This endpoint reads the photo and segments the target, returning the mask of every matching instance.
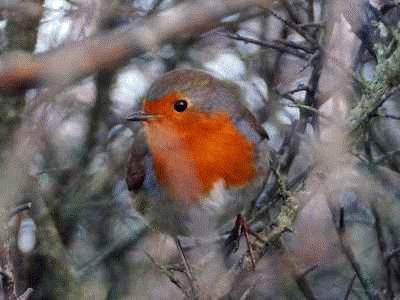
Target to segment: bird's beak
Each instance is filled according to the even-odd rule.
[[[153,117],[157,117],[153,114],[148,113],[141,111],[137,111],[126,117],[126,120],[129,121],[135,121],[133,122],[141,121],[145,121],[155,118]]]

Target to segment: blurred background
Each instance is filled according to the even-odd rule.
[[[218,77],[235,82],[241,87],[245,103],[268,132],[276,158],[276,170],[248,214],[250,225],[264,237],[264,242],[254,242],[257,264],[254,271],[246,267],[244,242],[228,266],[208,258],[205,250],[190,261],[199,279],[199,299],[400,299],[400,105],[400,6],[397,0],[286,0],[276,1],[218,0],[210,1],[178,0],[10,0],[0,2],[0,253],[1,299],[192,299],[191,284],[184,275],[173,239],[153,229],[134,208],[134,196],[129,193],[124,179],[129,148],[135,141],[135,130],[126,126],[125,117],[139,107],[152,82],[164,73],[176,68],[193,67],[209,71]],[[186,241],[186,251],[191,252],[193,241]]]

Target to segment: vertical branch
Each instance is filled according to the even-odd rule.
[[[303,22],[299,19],[301,18],[296,14],[295,10],[289,2],[288,0],[283,0],[281,1],[283,6],[286,10],[287,11],[290,18],[293,22],[297,24],[301,24]]]
[[[0,49],[0,53],[2,54],[12,50],[21,50],[29,52],[33,52],[36,43],[37,31],[40,20],[40,16],[36,15],[34,17],[22,18],[19,16],[18,12],[11,12],[8,17],[8,20],[6,28],[7,40],[6,45]],[[10,145],[10,141],[12,141],[13,132],[21,121],[21,113],[25,105],[25,94],[11,96],[9,95],[0,97],[2,104],[0,108],[0,163],[2,162],[4,151]],[[43,0],[36,0],[34,1],[40,8],[43,4]]]
[[[305,105],[318,109],[318,105],[315,97],[318,87],[322,69],[323,56],[320,51],[314,59],[313,69],[311,75],[308,85],[309,89],[307,89],[306,94],[305,101]],[[311,117],[311,124],[316,132],[319,133],[319,115],[310,111],[302,110],[300,115],[304,114],[302,120],[306,120]],[[305,123],[302,128],[303,132],[305,129]]]
[[[314,0],[308,0],[307,12],[308,16],[308,21],[311,23],[315,22],[314,4]],[[323,3],[320,4],[323,5]]]
[[[8,238],[8,232],[3,228],[8,221],[7,211],[16,205],[16,202],[26,184],[30,159],[33,154],[31,149],[27,149],[27,144],[31,142],[22,130],[16,130],[20,124],[21,118],[21,113],[25,105],[25,94],[13,96],[0,96],[1,103],[0,108],[0,187],[2,193],[1,199],[2,207],[0,214],[0,243],[4,243]],[[40,17],[24,20],[18,19],[16,15],[11,15],[8,20],[6,29],[7,37],[7,45],[1,49],[1,52],[18,49],[30,52],[34,50]],[[41,5],[43,1],[35,1]]]
[[[85,150],[82,156],[80,165],[83,170],[87,166],[91,160],[93,154],[93,151],[97,144],[98,134],[102,124],[104,124],[104,120],[105,120],[109,111],[110,101],[109,93],[112,82],[114,76],[114,72],[102,71],[97,74],[95,78],[96,82],[96,100],[94,105],[90,112],[89,119],[89,124],[83,149]]]
[[[89,115],[89,124],[84,145],[84,152],[81,159],[81,167],[85,168],[90,161],[93,154],[93,150],[97,144],[99,130],[107,118],[111,104],[110,93],[114,77],[116,73],[115,69],[111,70],[106,70],[98,72],[95,77],[96,93],[95,103]],[[114,7],[124,0],[114,1],[110,8],[104,1],[101,2],[101,14],[99,22],[99,30],[111,30],[116,24],[115,15],[111,13]]]
[[[31,202],[18,206],[10,212],[10,219],[15,218],[14,222],[8,222],[16,224],[11,229],[8,225],[4,226],[7,233],[6,239],[3,243],[0,255],[0,274],[1,278],[3,295],[5,300],[15,300],[28,299],[33,290],[32,288],[26,288],[23,283],[22,277],[20,273],[21,265],[23,265],[21,252],[19,252],[16,240],[20,226],[22,215],[32,207],[32,203]],[[23,293],[19,296],[17,295]]]
[[[316,99],[316,94],[319,86],[319,82],[323,66],[324,56],[324,51],[323,51],[326,40],[326,35],[322,29],[318,31],[314,31],[311,35],[317,42],[318,48],[312,60],[312,64],[313,68],[308,84],[307,83],[308,88],[306,91],[305,102],[304,100],[305,105],[318,109],[320,105]],[[306,122],[308,118],[311,118],[311,124],[319,137],[319,115],[310,111],[302,110],[301,112],[302,120]],[[314,4],[312,0],[308,1],[308,11],[310,20],[310,22],[314,22]],[[302,131],[306,130],[304,129],[306,124],[302,125]],[[324,3],[321,3],[321,6],[324,6]],[[324,19],[325,15],[320,18]]]

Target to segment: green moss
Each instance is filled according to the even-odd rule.
[[[358,129],[363,128],[368,122],[370,117],[377,109],[381,105],[381,100],[385,95],[393,86],[397,86],[400,82],[400,34],[396,31],[393,32],[394,38],[388,47],[382,44],[376,44],[375,47],[378,62],[374,76],[371,81],[365,81],[363,95],[357,105],[349,113],[347,120],[349,131],[352,135],[358,135]]]
[[[286,180],[276,169],[272,169],[277,179],[278,189],[278,197],[280,197],[282,202],[281,210],[276,218],[274,223],[274,227],[265,235],[262,242],[258,241],[255,245],[254,253],[257,261],[260,258],[268,247],[274,245],[280,246],[280,239],[283,233],[293,231],[293,225],[297,216],[299,209],[299,205],[297,199],[293,195],[288,189],[286,184]]]

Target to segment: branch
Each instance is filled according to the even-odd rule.
[[[382,114],[378,112],[374,114],[373,113],[371,117],[378,117],[391,119],[396,120],[400,120],[400,116],[398,116],[390,114],[385,114],[387,113]]]
[[[302,22],[300,17],[297,13],[294,7],[290,4],[288,0],[282,0],[282,6],[284,7],[288,14],[290,18],[294,23],[295,24],[301,24]]]
[[[278,196],[282,202],[281,210],[278,215],[274,220],[274,226],[265,234],[261,235],[257,235],[257,241],[253,245],[254,257],[256,262],[260,260],[271,245],[277,243],[283,234],[291,231],[299,209],[299,204],[297,200],[288,189],[286,181],[274,167],[270,167],[276,178],[276,184],[278,187]],[[240,273],[245,269],[250,269],[250,262],[247,253],[242,256],[240,260],[232,266],[230,268],[226,273],[221,276],[215,286],[216,288],[213,294],[217,300],[218,299],[223,298],[229,291]]]
[[[362,272],[361,267],[354,254],[351,247],[347,241],[346,236],[346,230],[344,220],[344,209],[340,208],[340,213],[339,226],[336,226],[335,213],[336,207],[332,200],[328,199],[327,203],[332,217],[332,221],[337,232],[340,247],[344,255],[351,266],[354,270],[355,274],[364,290],[368,299],[372,300],[379,299],[379,294],[374,287],[370,280],[364,276]],[[348,290],[352,288],[350,287]]]
[[[128,62],[129,59],[145,52],[158,49],[162,44],[178,40],[184,37],[197,35],[220,25],[220,20],[224,17],[234,14],[253,6],[260,5],[267,7],[271,5],[272,0],[224,0],[218,1],[184,2],[158,16],[151,16],[140,25],[136,24],[125,30],[114,30],[100,36],[73,43],[41,55],[31,55],[19,52],[14,52],[9,54],[0,61],[0,92],[22,92],[29,88],[55,84],[57,85],[66,86],[93,73],[104,70],[114,69]]]
[[[265,48],[269,48],[296,56],[303,59],[308,59],[308,55],[306,53],[312,53],[312,50],[302,46],[295,43],[291,43],[286,41],[279,40],[271,41],[261,40],[253,38],[247,37],[237,34],[222,34],[226,37],[230,38],[234,40],[241,41],[245,43],[249,43],[260,46]],[[304,50],[305,53],[297,50]]]
[[[381,53],[377,58],[378,62],[374,76],[372,80],[366,83],[366,90],[358,104],[351,110],[347,119],[349,130],[348,134],[352,135],[356,134],[367,125],[369,121],[376,113],[379,107],[380,107],[392,96],[400,91],[400,48],[398,45],[400,38],[399,34],[395,34],[391,44],[397,44],[397,47],[387,58],[387,47],[377,44],[377,54]]]
[[[394,158],[399,155],[400,155],[400,150],[393,150],[395,151],[391,151],[384,154],[374,160],[371,161],[372,164],[376,165],[380,164],[386,160],[390,160]]]
[[[391,97],[396,93],[400,92],[400,84],[390,90],[382,96],[374,98],[368,100],[367,97],[363,98],[357,106],[351,111],[348,119],[349,129],[349,134],[354,133],[358,129],[367,123],[371,118],[375,116],[378,109]]]
[[[271,168],[277,180],[278,190],[278,194],[282,201],[282,205],[281,210],[274,222],[275,224],[271,231],[267,234],[263,240],[263,244],[259,249],[261,250],[259,258],[262,256],[263,252],[268,246],[272,244],[276,241],[281,237],[283,233],[292,231],[293,224],[296,218],[298,211],[299,207],[299,203],[292,194],[287,187],[286,180],[283,178],[278,170],[274,168]]]
[[[350,296],[353,286],[354,282],[357,277],[357,276],[355,273],[350,281],[345,293],[344,300],[348,300]]]
[[[191,299],[191,294],[190,292],[180,280],[176,277],[174,273],[175,273],[173,269],[172,271],[169,267],[157,262],[149,253],[145,252],[145,254],[153,265],[156,266],[159,271],[169,279],[171,283],[172,283],[184,294],[187,299]]]
[[[302,27],[295,23],[289,20],[287,20],[274,11],[268,8],[266,10],[276,18],[285,24],[287,27],[292,29],[301,35],[309,44],[317,49],[320,47],[317,40],[310,36],[307,31],[305,31]]]

